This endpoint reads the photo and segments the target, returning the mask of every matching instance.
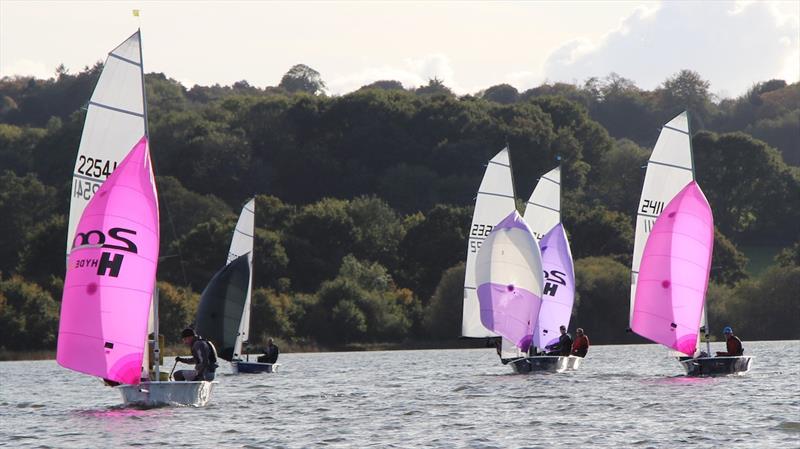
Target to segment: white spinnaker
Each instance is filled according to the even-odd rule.
[[[534,235],[538,241],[557,224],[560,222],[560,167],[556,167],[540,178],[526,205],[526,209],[524,215],[525,220],[529,225]]]
[[[466,259],[462,324],[462,336],[477,338],[494,337],[498,335],[485,328],[481,322],[475,275],[475,260],[479,247],[495,226],[516,208],[511,167],[508,148],[504,148],[491,159],[488,164],[478,191],[473,217],[468,237],[467,259]]]
[[[248,340],[249,334],[252,285],[253,273],[253,255],[254,215],[255,203],[254,198],[248,201],[243,207],[236,225],[231,243],[227,260],[228,264],[242,255],[248,254],[248,260],[250,267],[250,276],[245,304],[240,324],[238,336],[234,348],[234,357],[239,357],[241,354],[242,343]]]
[[[631,289],[629,319],[629,325],[634,310],[637,277],[644,247],[653,225],[660,214],[673,197],[694,178],[694,173],[690,133],[687,113],[684,111],[669,122],[663,127],[649,159],[640,201],[637,210],[636,228],[631,273]]]
[[[142,65],[140,32],[138,31],[110,52],[87,107],[87,112],[75,166],[73,172],[67,240],[67,254],[71,249],[75,231],[83,211],[94,193],[135,144],[146,134],[146,122],[143,69]]]

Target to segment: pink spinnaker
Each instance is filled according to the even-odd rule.
[[[673,198],[655,222],[644,249],[639,272],[631,327],[633,331],[644,337],[690,356],[695,353],[699,329],[708,283],[714,239],[713,216],[708,202],[696,182],[692,181]]]
[[[142,138],[100,187],[88,204],[80,219],[69,256],[62,301],[57,350],[57,361],[61,366],[84,373],[127,384],[139,384],[159,249],[159,229],[158,206],[146,136]]]

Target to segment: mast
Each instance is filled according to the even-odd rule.
[[[159,333],[159,316],[158,312],[159,298],[157,279],[154,283],[152,306],[154,311],[153,315],[154,339],[154,348],[153,346],[154,362],[155,380],[160,382],[160,356]],[[147,104],[143,55],[141,29],[137,27],[137,32],[139,36],[139,51],[142,95],[143,103],[144,136],[148,139],[149,146],[149,130]],[[153,183],[155,183],[155,179],[153,176]],[[151,157],[151,167],[152,165],[152,155]]]
[[[711,355],[710,342],[710,333],[707,315],[707,307],[704,305],[702,312],[701,323],[701,328],[703,332],[706,344],[708,357]],[[689,153],[691,158],[692,180],[696,182],[697,181],[695,167],[692,144],[692,130],[690,116],[687,108],[686,112],[687,116],[687,128],[689,135]]]

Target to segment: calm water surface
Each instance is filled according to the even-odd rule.
[[[122,408],[118,391],[102,386],[99,380],[60,368],[54,361],[0,362],[0,446],[19,448],[32,447],[232,447],[433,447],[437,448],[664,447],[800,447],[800,388],[798,384],[799,341],[782,342],[745,342],[746,353],[756,356],[751,373],[742,377],[695,379],[681,377],[681,367],[658,345],[593,346],[580,371],[560,374],[510,375],[510,368],[500,365],[492,349],[294,354],[281,355],[282,372],[276,374],[231,376],[227,366],[221,367],[211,404],[205,408],[171,407],[143,410]]]

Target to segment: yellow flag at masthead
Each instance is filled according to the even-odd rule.
[[[139,17],[140,13],[140,10],[138,9],[134,9],[133,8],[132,13],[134,17]]]

